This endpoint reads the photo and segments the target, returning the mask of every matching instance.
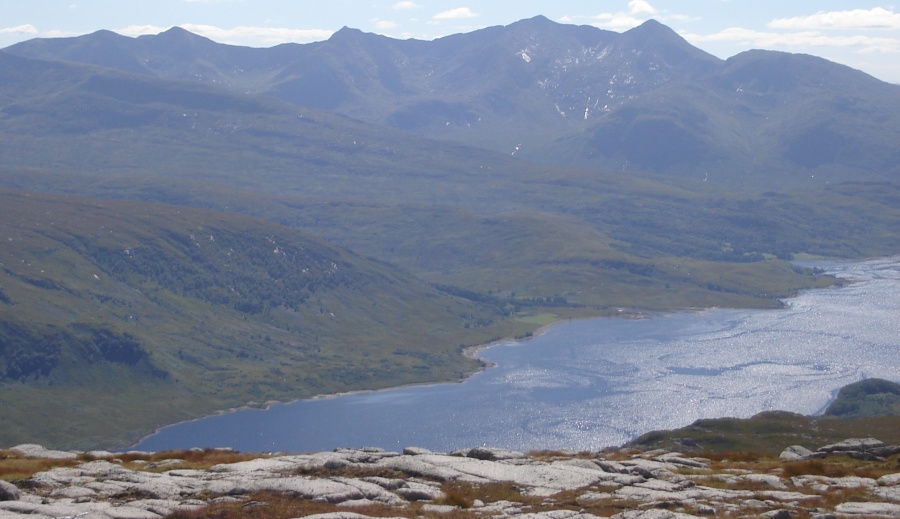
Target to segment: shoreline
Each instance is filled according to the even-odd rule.
[[[597,317],[571,318],[563,319],[540,326],[528,337],[518,339],[514,338],[506,338],[463,348],[461,354],[468,358],[481,361],[484,366],[469,373],[461,379],[403,384],[376,389],[363,389],[331,393],[318,394],[310,397],[282,401],[278,400],[271,400],[259,403],[251,401],[243,405],[221,410],[195,418],[179,421],[156,428],[123,448],[114,448],[113,452],[127,452],[132,451],[142,442],[166,429],[173,427],[235,412],[252,410],[261,411],[269,410],[272,406],[282,404],[286,405],[297,402],[335,398],[353,395],[375,393],[391,391],[396,389],[452,383],[463,383],[482,371],[495,367],[495,363],[479,357],[478,353],[491,347],[508,342],[523,342],[542,335],[552,327],[568,322],[578,320],[611,318],[616,316],[595,316]]]
[[[454,383],[462,383],[485,370],[496,367],[496,364],[479,356],[480,352],[500,344],[525,342],[543,335],[552,328],[563,324],[577,321],[601,319],[650,319],[664,315],[682,312],[701,313],[716,309],[718,307],[696,307],[670,311],[653,311],[634,308],[618,308],[618,314],[563,318],[540,326],[529,336],[516,338],[504,338],[463,348],[460,353],[465,357],[480,361],[483,366],[472,371],[461,378],[404,384],[374,389],[362,389],[331,393],[318,394],[314,396],[289,400],[271,400],[263,402],[251,402],[238,406],[213,412],[199,417],[180,421],[156,428],[125,447],[112,449],[119,452],[127,452],[134,449],[142,442],[166,429],[173,427],[235,412],[252,410],[265,411],[275,405],[334,398],[362,394],[380,393],[405,388]],[[846,286],[839,283],[835,288]],[[848,280],[852,283],[861,280]]]
[[[318,394],[314,396],[289,400],[271,400],[263,402],[251,402],[238,406],[217,411],[201,416],[168,424],[157,428],[124,447],[111,449],[115,452],[126,452],[133,451],[142,442],[166,429],[214,417],[242,411],[266,411],[275,405],[287,405],[297,402],[335,398],[360,394],[368,394],[384,392],[406,388],[440,384],[463,383],[484,370],[496,367],[495,363],[477,356],[480,352],[500,344],[525,342],[543,335],[552,328],[570,322],[598,319],[615,319],[619,318],[634,319],[645,319],[664,314],[665,312],[638,311],[634,309],[620,309],[620,315],[603,315],[583,317],[563,318],[540,326],[532,332],[531,336],[518,338],[505,338],[463,348],[461,354],[465,357],[482,362],[482,367],[473,371],[458,379],[404,384],[375,389],[362,389],[331,393]],[[708,308],[693,308],[682,310],[691,312],[709,310]]]
[[[314,396],[289,400],[271,400],[263,402],[248,402],[242,405],[217,411],[201,416],[168,424],[154,429],[123,448],[114,448],[115,451],[124,452],[135,449],[140,443],[168,428],[209,418],[246,410],[268,410],[276,404],[288,404],[310,400],[326,399],[359,394],[376,393],[411,387],[464,382],[481,372],[497,365],[479,356],[480,352],[496,345],[507,343],[521,343],[543,335],[551,328],[562,324],[575,321],[612,318],[647,319],[670,313],[687,312],[703,312],[712,310],[716,308],[695,308],[658,312],[633,308],[617,308],[618,314],[562,318],[540,326],[529,336],[517,338],[505,338],[463,348],[460,353],[465,357],[481,361],[482,367],[473,371],[458,379],[412,383],[373,389],[364,389],[332,393],[319,394]],[[839,279],[845,279],[849,285],[864,280],[835,276]],[[828,288],[839,288],[847,285],[838,283]],[[829,403],[835,397],[832,393]]]

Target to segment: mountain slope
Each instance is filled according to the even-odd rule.
[[[242,212],[307,230],[366,255],[395,263],[435,283],[531,298],[562,297],[577,304],[663,308],[716,305],[774,305],[778,298],[810,283],[786,264],[761,260],[800,252],[835,255],[891,253],[900,238],[890,232],[900,209],[890,202],[896,187],[873,185],[791,197],[737,195],[700,182],[672,186],[643,177],[532,164],[488,151],[427,140],[269,98],[234,93],[219,87],[133,75],[82,65],[40,61],[0,54],[0,66],[18,79],[0,94],[7,102],[0,110],[2,126],[0,181],[7,187],[195,205]],[[686,277],[670,268],[690,256],[699,270]],[[724,262],[701,269],[699,261]]]
[[[897,165],[900,158],[900,87],[883,83],[860,72],[815,57],[756,50],[730,58],[722,69],[693,84],[668,84],[597,119],[587,131],[559,140],[540,151],[551,156],[565,154],[581,165],[602,164],[619,169],[653,171],[693,177],[752,192],[816,187],[849,180],[895,180],[900,172]]]
[[[666,26],[652,20],[621,34],[589,27],[558,24],[540,16],[513,24],[445,37],[434,41],[396,40],[345,28],[326,41],[305,45],[283,45],[269,49],[251,49],[221,45],[179,29],[132,39],[103,32],[77,38],[29,41],[7,48],[5,52],[44,59],[76,60],[164,78],[207,82],[236,90],[274,96],[300,105],[325,109],[428,137],[477,146],[546,163],[686,176],[756,193],[773,189],[813,188],[844,181],[896,179],[900,149],[900,87],[886,84],[857,71],[815,57],[753,50],[722,61],[695,48]]]
[[[788,193],[741,194],[698,180],[534,164],[488,150],[425,139],[400,131],[219,86],[68,62],[37,60],[0,52],[0,186],[130,201],[88,201],[8,191],[0,205],[0,261],[7,274],[0,282],[2,402],[6,440],[87,445],[131,438],[156,425],[247,402],[455,377],[474,366],[458,355],[460,345],[520,334],[562,317],[612,314],[629,307],[660,310],[715,306],[774,306],[796,290],[831,283],[785,261],[796,253],[850,257],[896,253],[900,245],[900,186],[895,182],[847,182]],[[519,67],[527,60],[497,58],[490,46],[508,29],[492,28],[472,40],[465,35],[442,40],[441,52],[452,53],[458,37],[486,50],[487,66]],[[167,36],[177,45],[219,47],[177,30]],[[233,214],[139,203],[146,200],[219,209]],[[294,233],[306,230],[375,261]],[[672,83],[656,87],[659,96],[681,94],[687,86]],[[764,114],[770,99],[758,94],[746,107]],[[539,18],[517,28],[527,35],[530,25],[567,30]],[[338,39],[368,38],[348,29]],[[249,219],[236,213],[261,217],[290,227]],[[394,42],[383,39],[384,54],[392,54]],[[413,272],[423,283],[382,262]],[[690,60],[689,51],[665,58]],[[431,44],[407,41],[410,48]]]
[[[496,336],[515,333],[500,310],[445,294],[394,268],[362,258],[284,227],[238,215],[156,204],[89,200],[0,190],[1,267],[4,274],[0,287],[0,405],[4,410],[0,443],[41,441],[56,445],[107,446],[136,438],[153,427],[248,403],[459,377],[477,366],[460,355],[460,344],[476,344]]]
[[[4,49],[9,53],[36,58],[77,61],[165,78],[203,81],[245,91],[277,97],[303,106],[331,110],[376,124],[385,124],[418,134],[488,147],[506,153],[541,142],[547,134],[564,134],[583,125],[585,118],[679,78],[690,77],[713,66],[719,60],[694,48],[662,24],[652,22],[622,35],[586,26],[578,27],[558,24],[540,16],[504,27],[495,27],[427,42],[414,40],[400,41],[344,27],[327,41],[304,45],[284,45],[268,49],[248,49],[219,45],[177,28],[158,35],[126,40],[103,31],[84,37],[26,42]],[[177,53],[172,51],[174,41],[180,42]]]

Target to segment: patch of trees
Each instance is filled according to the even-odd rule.
[[[106,329],[82,324],[73,325],[82,337],[78,341],[85,358],[90,362],[105,361],[134,366],[148,358],[149,354],[134,337],[126,333],[118,334]]]
[[[531,306],[554,307],[580,307],[581,305],[570,304],[566,298],[558,295],[542,297],[524,298],[516,300],[516,306]]]
[[[14,322],[4,321],[0,323],[0,380],[25,381],[48,376],[58,364],[64,339],[61,333],[42,333],[31,328]]]
[[[344,286],[353,287],[360,284],[346,265],[338,265],[327,252],[283,241],[266,235],[207,229],[197,234],[169,232],[163,241],[153,240],[128,249],[89,246],[89,255],[113,277],[132,286],[158,286],[180,296],[194,298],[249,314],[262,314],[279,307],[297,310],[315,293]]]
[[[514,292],[507,298],[501,298],[494,295],[474,291],[451,285],[433,284],[435,288],[451,295],[484,305],[494,310],[497,315],[507,316],[526,307],[577,307],[582,306],[569,303],[565,297],[557,295],[542,297],[516,297]],[[466,328],[492,325],[493,320],[482,318],[466,324]],[[466,319],[476,319],[472,314],[463,313],[459,316]]]
[[[649,277],[659,273],[657,269],[653,264],[647,263],[638,263],[629,261],[613,259],[606,259],[592,262],[592,265],[605,268],[617,270],[623,270],[636,275]]]
[[[168,378],[168,373],[152,364],[149,354],[136,338],[126,333],[119,333],[91,324],[74,324],[64,329],[51,326],[43,329],[4,320],[0,325],[0,380],[31,382],[51,377],[57,369],[76,366],[81,362],[91,365],[105,362],[122,365],[151,375],[157,378]]]
[[[484,309],[488,309],[498,316],[509,316],[513,310],[510,306],[512,297],[508,299],[498,297],[493,294],[478,292],[451,285],[437,284],[431,285],[438,290],[453,296],[468,300],[479,305]],[[464,313],[459,316],[467,320],[470,316]],[[486,326],[491,322],[486,322],[481,325]]]
[[[489,294],[470,290],[451,285],[439,284],[433,284],[432,286],[437,289],[448,294],[475,302],[491,305],[505,304],[506,301]]]

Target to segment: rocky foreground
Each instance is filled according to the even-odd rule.
[[[459,517],[583,519],[607,516],[622,518],[762,517],[900,517],[900,447],[890,447],[874,439],[850,440],[811,451],[798,446],[787,449],[779,459],[736,453],[697,458],[675,452],[618,450],[595,453],[542,452],[526,454],[481,447],[444,454],[409,447],[401,453],[374,449],[346,449],[308,454],[241,455],[227,450],[200,450],[165,453],[78,453],[48,450],[36,445],[22,445],[0,452],[7,471],[0,474],[13,483],[0,480],[0,518],[154,519],[161,517],[315,517],[319,519],[366,519],[370,517]],[[38,468],[20,479],[9,478],[10,466]]]

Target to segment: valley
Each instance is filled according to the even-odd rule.
[[[0,51],[0,264],[0,313],[3,355],[0,402],[9,418],[0,427],[0,445],[30,441],[74,449],[125,444],[158,426],[245,404],[464,377],[480,367],[460,354],[465,347],[533,332],[539,325],[563,318],[712,307],[772,308],[799,290],[830,285],[836,280],[790,263],[797,257],[856,258],[896,254],[900,247],[900,147],[900,88],[818,58],[755,51],[722,62],[690,46],[656,21],[623,34],[558,24],[539,18],[427,42],[398,41],[345,28],[323,43],[252,49],[221,45],[176,28],[153,37],[128,38],[104,32],[79,37],[29,41]],[[607,108],[585,118],[584,102],[602,94]]]

